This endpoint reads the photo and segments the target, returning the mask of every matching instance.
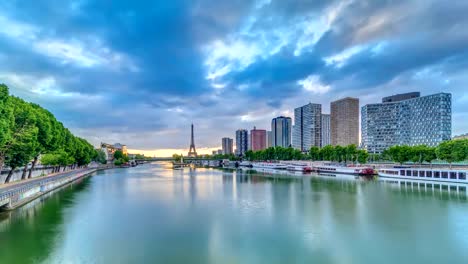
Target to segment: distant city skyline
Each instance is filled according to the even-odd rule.
[[[9,85],[11,94],[47,108],[76,135],[87,139],[96,146],[101,142],[125,142],[130,152],[164,155],[188,152],[187,124],[195,123],[197,152],[209,154],[220,147],[220,138],[227,136],[234,138],[233,132],[240,128],[250,129],[255,126],[270,131],[271,119],[278,116],[294,117],[294,109],[309,102],[321,104],[323,113],[330,113],[329,103],[344,97],[360,98],[359,107],[380,101],[382,97],[418,90],[422,96],[441,92],[452,93],[452,136],[468,133],[468,96],[466,92],[468,77],[466,46],[468,42],[466,12],[468,5],[466,1],[361,1],[199,1],[116,2],[109,6],[93,1],[61,1],[43,0],[24,5],[10,1],[0,2],[0,82]],[[437,23],[428,23],[433,20],[437,13]]]

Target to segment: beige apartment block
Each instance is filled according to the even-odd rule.
[[[336,101],[331,102],[330,125],[331,134],[330,136],[332,145],[337,145],[346,146],[352,144],[359,145],[359,99],[355,98],[347,97]]]

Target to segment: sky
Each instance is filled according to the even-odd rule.
[[[195,143],[199,152],[208,153],[220,147],[222,137],[235,137],[235,129],[269,128],[272,118],[281,115],[293,116],[293,108],[310,103],[321,103],[323,113],[329,113],[329,102],[348,96],[359,97],[361,105],[379,102],[383,96],[418,90],[424,95],[440,92],[451,92],[453,100],[453,136],[468,132],[468,1],[412,0],[295,0],[221,1],[211,0],[161,1],[79,0],[75,1],[45,0],[27,1],[9,0],[0,2],[0,82],[8,85],[12,94],[47,108],[74,133],[97,145],[101,142],[126,144],[131,151],[161,156],[187,152],[190,142],[190,123],[195,124]]]

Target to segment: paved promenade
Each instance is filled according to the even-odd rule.
[[[68,178],[72,181],[97,170],[97,168],[84,168],[70,171],[62,172],[42,177],[39,177],[7,184],[0,185],[0,204],[5,200],[9,199],[23,193],[28,192],[28,190],[36,189],[42,186],[47,186],[52,184],[55,182],[62,182]]]

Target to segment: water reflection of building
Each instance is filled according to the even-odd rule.
[[[451,198],[459,198],[463,200],[468,200],[468,195],[467,188],[466,184],[449,183],[439,182],[430,182],[414,180],[407,180],[381,179],[380,181],[384,182],[388,184],[395,190],[406,193],[421,194],[433,196],[435,195],[438,196],[445,195]]]

